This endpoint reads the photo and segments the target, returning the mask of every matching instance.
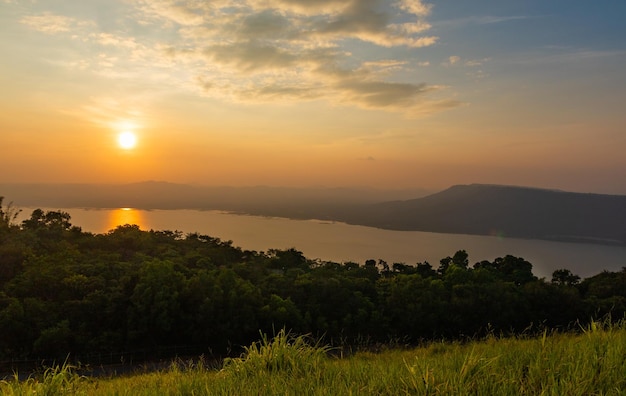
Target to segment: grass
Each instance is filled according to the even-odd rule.
[[[20,382],[17,378],[0,382],[0,392],[4,395],[330,395],[619,395],[626,394],[626,324],[614,325],[594,323],[580,334],[544,334],[540,337],[527,339],[491,337],[485,340],[466,343],[437,343],[411,350],[391,350],[376,354],[363,352],[347,358],[333,357],[330,349],[302,336],[293,336],[283,331],[270,340],[265,336],[247,348],[241,358],[226,360],[221,370],[209,369],[199,364],[183,367],[176,365],[165,371],[125,377],[95,379],[78,376],[69,365],[47,370],[43,375]]]

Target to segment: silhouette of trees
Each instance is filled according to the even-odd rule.
[[[569,269],[558,269],[553,272],[551,283],[562,286],[573,286],[578,284],[580,280],[580,276],[573,274]]]
[[[21,210],[14,208],[10,202],[4,209],[3,206],[4,197],[0,195],[0,236],[8,231],[10,227],[15,226],[15,221]]]

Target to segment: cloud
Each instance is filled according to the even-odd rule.
[[[477,24],[488,24],[501,23],[511,21],[527,19],[530,18],[527,16],[484,16],[480,17],[472,18],[472,21]]]
[[[101,45],[117,47],[124,47],[132,49],[139,47],[135,39],[131,37],[130,38],[126,37],[119,36],[109,33],[99,33],[91,36],[92,39]]]
[[[397,3],[399,4],[399,8],[415,15],[423,16],[427,16],[431,13],[432,5],[424,3],[423,1],[407,0],[401,0]]]
[[[397,83],[381,81],[365,81],[358,79],[343,79],[336,82],[334,88],[343,95],[344,99],[350,102],[358,103],[365,107],[373,108],[396,107],[407,107],[415,103],[416,98],[435,88],[427,86],[425,83],[419,84],[401,83]]]
[[[123,99],[101,96],[88,97],[86,103],[79,107],[64,110],[63,113],[79,117],[100,126],[116,130],[131,129],[140,129],[146,121],[145,115],[142,109],[141,103],[145,103],[145,98],[128,96]]]
[[[271,8],[283,10],[289,13],[295,13],[303,15],[312,16],[323,14],[328,15],[340,13],[354,1],[346,0],[265,0],[251,0],[246,3],[254,9],[266,9]]]
[[[464,62],[464,65],[468,67],[476,67],[484,65],[484,64],[490,60],[490,58],[485,58],[481,59],[471,59]]]
[[[390,22],[390,15],[384,12],[376,10],[373,6],[374,1],[362,0],[364,1],[355,1],[342,13],[329,20],[321,20],[318,25],[320,30],[324,33],[348,35],[353,35],[358,37],[359,33],[371,32],[371,33],[384,31]]]
[[[451,56],[445,61],[440,64],[447,67],[455,66],[474,67],[478,67],[483,65],[487,62],[491,60],[491,58],[474,59],[470,59],[462,61],[462,57],[454,55]]]
[[[448,67],[453,66],[457,64],[461,61],[461,58],[459,56],[453,55],[455,56],[450,56],[446,61],[442,62],[442,65]]]
[[[432,25],[427,21],[433,7],[421,0],[261,0],[126,0],[131,9],[115,26],[105,29],[91,25],[91,31],[81,36],[82,40],[98,46],[86,63],[99,75],[114,78],[163,80],[164,84],[193,89],[204,95],[242,102],[255,102],[324,99],[331,103],[415,114],[438,111],[457,102],[429,98],[433,94],[443,95],[444,88],[404,77],[410,69],[406,60],[395,58],[388,48],[403,47],[410,51],[434,45],[439,37],[428,33]],[[68,16],[45,14],[23,18],[22,23],[45,33],[67,34],[79,27],[86,27],[90,24]],[[357,57],[352,52],[355,42],[372,49]]]
[[[158,1],[146,0],[135,0],[135,5],[141,13],[142,20],[145,24],[151,21],[159,20],[186,26],[194,26],[201,25],[205,20],[204,16],[209,7],[208,3],[197,1],[156,0]]]
[[[20,19],[21,23],[28,26],[33,29],[48,34],[52,34],[64,32],[69,32],[79,28],[88,26],[92,24],[91,22],[81,21],[70,17],[48,13],[44,13],[39,15],[28,15]]]
[[[315,30],[318,34],[343,39],[347,37],[355,38],[363,41],[386,47],[405,46],[417,48],[431,46],[439,39],[435,36],[427,36],[419,37],[415,35],[429,30],[431,26],[420,18],[427,14],[420,2],[413,2],[412,6],[406,1],[400,2],[396,5],[407,13],[406,17],[412,17],[415,21],[398,23],[392,23],[392,13],[382,6],[385,2],[378,0],[354,0],[340,13],[327,19],[320,19],[315,25]]]
[[[405,61],[390,59],[382,59],[384,60],[368,61],[362,63],[361,68],[367,71],[380,77],[392,75],[394,72],[403,70],[409,62]]]
[[[263,11],[245,16],[242,20],[240,28],[237,30],[237,34],[244,39],[252,37],[257,38],[282,38],[289,34],[291,30],[291,23],[289,19],[275,10],[263,10]]]
[[[462,28],[467,26],[476,25],[486,25],[510,22],[515,21],[528,19],[533,18],[539,18],[536,16],[526,16],[520,15],[506,16],[502,16],[484,15],[482,16],[470,16],[470,17],[441,21],[438,22],[438,26],[442,28]]]
[[[232,66],[243,72],[247,72],[262,71],[267,72],[271,70],[292,68],[297,60],[297,56],[289,51],[284,49],[257,41],[249,41],[230,44],[216,45],[210,46],[204,49],[204,53],[212,60],[219,63]]]

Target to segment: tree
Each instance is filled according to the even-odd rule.
[[[8,230],[15,225],[14,222],[21,211],[16,209],[12,206],[12,202],[9,203],[6,208],[3,209],[2,205],[3,203],[4,197],[0,195],[0,234]]]
[[[294,248],[289,249],[285,250],[269,249],[268,253],[272,259],[270,267],[277,269],[280,269],[284,271],[295,268],[305,269],[309,269],[309,264],[308,260],[304,257],[303,253],[299,251]]]
[[[294,302],[288,297],[284,299],[275,294],[271,294],[267,300],[265,305],[260,309],[260,320],[262,327],[266,330],[285,328],[287,330],[302,331],[303,321],[302,316]]]
[[[149,262],[144,263],[139,280],[130,298],[131,306],[129,314],[130,328],[133,332],[133,337],[138,341],[146,342],[153,345],[166,344],[172,342],[171,338],[175,333],[181,307],[179,296],[182,290],[184,282],[183,275],[175,271],[174,266],[171,262],[155,259]]]
[[[453,264],[459,267],[467,269],[469,262],[468,257],[468,253],[464,250],[459,250],[451,257],[449,256],[440,260],[440,265],[437,271],[439,274],[444,275],[448,268]]]
[[[69,230],[72,226],[70,222],[71,217],[69,213],[61,211],[49,211],[45,212],[41,209],[35,209],[32,213],[30,218],[23,221],[22,224],[26,229],[39,230],[37,229],[60,230]]]
[[[79,227],[73,227],[70,221],[71,218],[69,213],[61,211],[49,211],[45,212],[40,209],[35,209],[32,213],[30,218],[23,221],[22,226],[30,235],[36,239],[36,248],[41,252],[57,250],[63,246],[59,242],[72,236],[80,235],[81,231]]]
[[[449,256],[447,256],[447,257],[440,260],[440,264],[437,270],[437,273],[441,275],[444,275],[448,268],[450,266],[452,262],[452,258]]]
[[[393,263],[392,266],[392,271],[397,274],[406,274],[406,275],[410,274],[417,273],[417,269],[416,266],[406,265],[408,264],[402,263]]]
[[[504,258],[500,257],[496,258],[493,262],[486,261],[486,260],[479,262],[474,265],[474,269],[479,270],[484,270],[496,275],[499,278],[507,282],[512,282],[516,285],[519,286],[537,279],[532,272],[532,264],[524,259],[510,255],[506,255]]]
[[[415,272],[421,275],[422,277],[427,278],[434,277],[437,275],[437,271],[434,270],[429,262],[426,261],[422,263],[417,263]]]
[[[553,272],[552,277],[551,283],[562,286],[573,286],[578,284],[580,280],[579,276],[574,274],[568,269],[558,269]]]
[[[368,267],[375,267],[376,265],[376,260],[372,259],[369,259],[365,261],[365,266]]]
[[[22,240],[19,236],[19,226],[14,222],[21,211],[16,209],[9,203],[5,209],[2,205],[4,197],[0,196],[0,285],[16,276],[20,270],[27,254],[27,248]]]
[[[385,260],[381,259],[378,260],[378,266],[381,268],[380,273],[386,276],[390,274],[390,268],[388,264]]]
[[[459,250],[453,255],[452,259],[452,263],[458,266],[463,268],[467,268],[469,263],[468,257],[469,257],[468,253],[464,250]]]

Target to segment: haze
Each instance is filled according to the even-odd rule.
[[[454,184],[479,183],[512,184],[586,192],[626,194],[626,120],[623,107],[626,102],[626,34],[624,1],[485,1],[287,0],[147,1],[143,0],[43,1],[0,0],[0,166],[2,183],[128,183],[151,180],[207,185],[326,186],[363,186],[394,189],[419,188],[439,190]],[[134,133],[138,141],[133,149],[120,149],[116,138],[123,132]]]

